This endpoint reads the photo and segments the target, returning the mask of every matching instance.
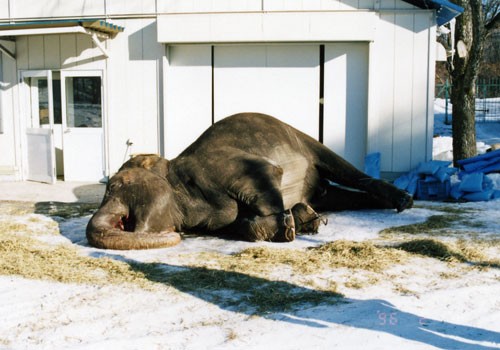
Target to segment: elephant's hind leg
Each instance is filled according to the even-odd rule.
[[[246,155],[241,160],[242,168],[240,173],[235,175],[236,180],[229,186],[229,191],[238,203],[239,207],[239,217],[231,226],[233,232],[250,241],[267,240],[265,241],[287,242],[295,240],[295,224],[291,212],[285,210],[281,188],[283,169],[263,158]]]
[[[319,211],[336,211],[347,210],[370,209],[390,209],[394,208],[393,204],[389,199],[377,197],[371,193],[362,191],[344,188],[333,185],[325,185],[312,199],[311,203],[314,208]]]

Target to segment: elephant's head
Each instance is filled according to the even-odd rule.
[[[107,186],[105,195],[100,207],[90,220],[86,230],[87,239],[92,246],[108,249],[142,249],[167,247],[179,244],[181,237],[175,230],[180,228],[182,217],[173,197],[173,192],[167,180],[143,168],[132,167],[123,169],[111,178]]]

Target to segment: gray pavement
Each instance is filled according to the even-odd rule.
[[[52,201],[61,202],[100,203],[103,197],[105,190],[105,185],[100,183],[76,182],[70,182],[58,181],[54,185],[28,181],[20,182],[0,182],[0,200],[26,201],[29,202],[43,202]]]

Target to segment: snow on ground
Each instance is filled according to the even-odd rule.
[[[434,138],[433,151],[433,155],[434,159],[445,160],[452,160],[452,147],[451,104],[448,105],[448,120],[446,117],[445,110],[446,112],[445,99],[436,99],[434,106],[435,115],[434,116],[434,133],[437,137]],[[500,143],[500,121],[492,122],[484,122],[478,121],[476,124],[476,134],[478,153],[483,153],[493,144]],[[444,122],[448,121],[448,124]]]
[[[341,268],[319,273],[312,277],[317,283],[336,282],[344,298],[318,304],[306,304],[298,308],[256,313],[243,305],[252,301],[241,299],[242,306],[226,302],[238,292],[231,290],[224,291],[215,299],[208,287],[184,291],[174,285],[156,290],[147,290],[131,285],[106,285],[66,284],[41,280],[33,280],[8,275],[0,276],[0,349],[337,349],[500,349],[500,267],[477,268],[465,263],[450,264],[433,258],[415,256],[408,263],[396,264],[376,275],[365,271]],[[444,205],[448,210],[468,211],[468,226],[463,229],[460,237],[477,241],[486,240],[493,242],[488,252],[499,257],[500,215],[498,200],[481,203],[452,204],[417,202],[417,207],[397,214],[390,210],[356,211],[330,214],[328,225],[321,227],[317,235],[300,237],[294,242],[285,244],[230,241],[213,237],[186,236],[181,244],[173,248],[142,251],[107,251],[88,247],[84,232],[89,216],[59,219],[36,213],[18,214],[12,217],[0,211],[0,220],[33,225],[33,229],[59,230],[61,234],[40,235],[35,238],[54,245],[71,243],[81,254],[95,257],[106,256],[131,262],[157,263],[167,267],[188,266],[186,255],[194,256],[203,252],[230,254],[255,246],[301,249],[340,239],[382,242],[379,232],[384,228],[422,222],[432,215],[441,213]],[[300,284],[301,277],[289,275],[289,271],[281,269],[273,275],[289,290],[310,290]],[[434,142],[440,154],[450,148],[443,139]],[[355,287],[345,282],[351,280],[368,280],[360,287]],[[264,282],[257,277],[245,276],[256,284]],[[445,130],[437,113],[437,130]],[[478,128],[478,140],[487,132]],[[500,131],[494,135],[489,140],[500,136]],[[443,240],[454,239],[444,235]],[[12,199],[16,199],[16,193],[12,192]],[[486,129],[493,129],[491,122]]]

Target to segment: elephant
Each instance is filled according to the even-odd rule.
[[[386,181],[371,177],[313,138],[274,117],[257,113],[239,113],[216,122],[174,159],[168,160],[153,154],[140,155],[127,161],[109,181],[101,205],[91,218],[86,229],[86,236],[91,246],[108,249],[142,249],[168,247],[180,242],[182,232],[228,235],[247,241],[261,241],[288,242],[294,240],[297,234],[316,233],[322,220],[321,212],[362,209],[395,209],[398,213],[413,206],[412,196]]]

